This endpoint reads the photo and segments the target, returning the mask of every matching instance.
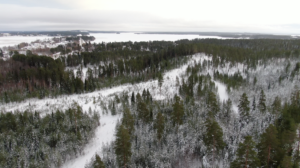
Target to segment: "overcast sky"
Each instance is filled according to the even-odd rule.
[[[88,30],[111,31],[175,31],[214,32],[253,32],[279,34],[300,34],[300,19],[299,0],[214,0],[182,0],[180,1],[172,0],[75,0],[0,0],[0,31],[17,30],[15,31],[28,30]]]

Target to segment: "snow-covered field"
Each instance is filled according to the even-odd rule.
[[[97,43],[106,42],[125,42],[130,41],[134,42],[149,41],[163,41],[161,40],[168,41],[174,41],[182,39],[189,39],[189,40],[197,38],[210,38],[225,39],[227,38],[216,36],[208,36],[190,35],[186,35],[166,34],[142,34],[126,33],[122,33],[118,34],[114,33],[90,33],[90,35],[95,37],[97,39],[93,42]]]
[[[104,89],[90,93],[74,95],[69,95],[71,96],[64,95],[57,98],[35,99],[30,99],[20,103],[0,104],[0,110],[11,111],[24,111],[28,109],[34,111],[39,111],[43,115],[50,113],[53,111],[66,109],[72,106],[74,101],[84,109],[82,110],[88,113],[89,109],[100,113],[100,127],[98,127],[95,134],[95,138],[91,140],[84,150],[83,154],[72,160],[65,163],[64,168],[81,168],[92,158],[97,151],[99,152],[104,144],[108,143],[114,140],[115,128],[117,122],[122,117],[120,113],[114,117],[109,114],[106,114],[102,108],[101,102],[107,102],[112,99],[113,99],[115,94],[123,94],[125,93],[131,96],[132,91],[136,92],[142,93],[143,89],[148,89],[155,100],[163,100],[167,98],[172,98],[178,92],[178,88],[176,85],[176,77],[181,77],[185,72],[188,65],[192,65],[196,62],[207,60],[211,60],[211,57],[209,57],[204,54],[194,54],[196,55],[188,56],[190,59],[188,63],[178,68],[165,73],[164,76],[164,81],[160,92],[157,80],[153,80],[132,85],[133,84],[127,84],[115,87]],[[215,82],[218,89],[218,93],[221,101],[229,99],[226,90],[226,86],[219,82]]]

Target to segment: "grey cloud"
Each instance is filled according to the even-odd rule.
[[[24,7],[14,6],[4,7],[1,4],[0,9],[0,30],[14,30],[18,31],[25,30],[72,30],[77,29],[111,31],[109,30],[122,31],[214,31],[245,32],[264,32],[271,33],[266,27],[254,25],[253,26],[236,24],[236,25],[220,23],[212,20],[192,21],[188,21],[181,19],[174,18],[172,19],[164,19],[164,18],[140,12],[118,11],[108,11],[86,10],[64,9],[54,9],[35,7]],[[285,28],[282,26],[274,30],[274,32],[279,31],[296,31],[295,26]]]

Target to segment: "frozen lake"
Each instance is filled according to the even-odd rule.
[[[122,33],[118,34],[114,33],[90,33],[90,35],[95,37],[97,39],[93,42],[97,43],[106,42],[125,42],[130,41],[134,42],[149,41],[163,41],[161,40],[168,41],[174,41],[182,39],[189,39],[189,40],[197,38],[210,38],[225,39],[225,38],[217,36],[206,36],[192,35],[184,34],[186,35],[170,34],[144,34],[126,33]]]
[[[37,40],[44,40],[54,38],[49,36],[43,35],[45,36],[8,36],[0,37],[0,47],[9,46],[14,46],[19,44],[23,42],[30,43]]]
[[[118,34],[114,33],[90,33],[90,36],[94,36],[96,38],[93,42],[97,43],[106,42],[125,42],[130,41],[134,42],[149,41],[174,41],[182,39],[189,39],[189,40],[198,38],[202,38],[202,39],[206,38],[227,39],[229,39],[228,38],[216,36],[206,36],[192,35],[184,34],[186,35],[172,34],[144,34],[126,33],[122,33]],[[53,38],[53,36],[49,36],[45,35],[43,36],[8,36],[0,37],[0,46],[1,48],[5,46],[14,46],[19,44],[23,42],[30,43],[37,40],[43,40],[41,41],[47,40]]]

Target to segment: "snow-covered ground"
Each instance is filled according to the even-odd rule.
[[[28,109],[34,111],[39,111],[43,115],[50,113],[53,111],[66,109],[72,106],[74,101],[84,109],[82,110],[88,113],[89,109],[100,113],[100,127],[97,128],[95,136],[85,148],[83,154],[72,160],[65,163],[64,168],[81,168],[92,158],[97,151],[101,151],[102,145],[114,141],[115,127],[117,122],[122,116],[119,114],[115,116],[111,116],[110,114],[105,114],[102,108],[101,102],[107,102],[114,98],[114,94],[122,94],[127,93],[130,97],[132,92],[139,93],[141,94],[144,89],[148,89],[154,99],[161,100],[174,97],[174,95],[178,93],[178,88],[176,85],[176,77],[181,77],[185,73],[187,66],[206,60],[211,60],[211,57],[209,57],[204,54],[196,54],[189,57],[188,63],[178,68],[165,73],[164,76],[164,81],[160,92],[157,80],[153,80],[132,85],[133,84],[127,84],[115,87],[104,89],[90,93],[73,95],[68,96],[64,95],[57,98],[35,99],[31,99],[18,103],[0,104],[0,110],[9,111],[16,111],[14,110],[24,111]],[[218,88],[218,93],[221,101],[229,99],[226,90],[226,86],[220,83],[215,81],[216,85]]]
[[[229,97],[228,96],[226,85],[223,84],[219,82],[215,81],[214,82],[215,84],[218,89],[218,94],[221,102],[227,101]],[[234,103],[232,103],[232,108],[235,113],[238,114],[238,108],[236,104]]]
[[[101,150],[103,145],[107,144],[113,141],[115,137],[114,136],[115,128],[118,121],[121,117],[121,115],[112,116],[110,115],[102,115],[100,120],[100,124],[101,126],[96,129],[95,136],[85,148],[82,155],[78,157],[66,162],[63,166],[63,168],[84,168],[85,164],[88,163],[95,154],[97,152]]]
[[[215,36],[206,36],[192,35],[188,35],[168,34],[145,34],[125,33],[119,33],[121,34],[113,33],[90,33],[90,36],[94,36],[96,38],[94,42],[96,43],[107,42],[125,42],[130,41],[134,42],[149,41],[163,41],[161,40],[168,41],[174,41],[182,39],[190,39],[188,40],[199,38],[209,38],[226,39],[225,37]]]

